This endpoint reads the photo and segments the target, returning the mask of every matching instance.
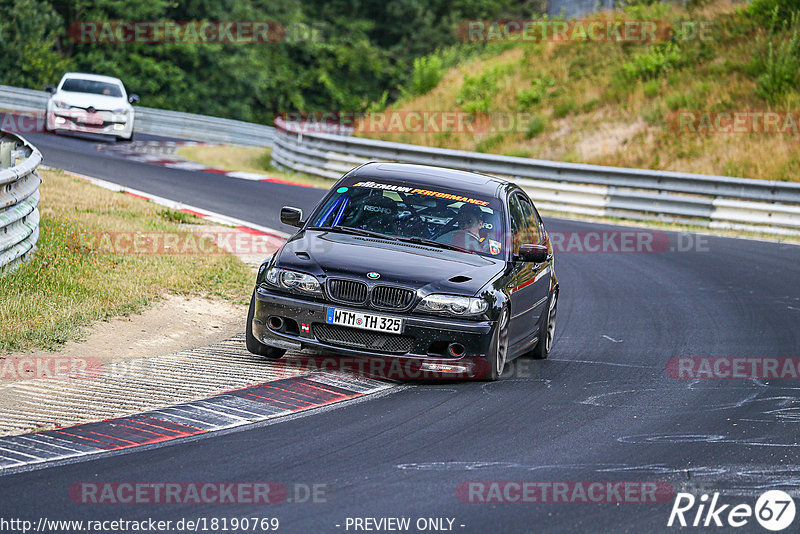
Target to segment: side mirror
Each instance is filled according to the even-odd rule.
[[[130,94],[128,98],[129,103],[134,104],[134,103],[138,103],[140,99],[138,95],[136,94]]]
[[[303,211],[300,209],[288,206],[281,207],[280,218],[281,222],[284,224],[295,227],[301,227],[303,223],[302,222]]]
[[[522,261],[528,262],[541,263],[547,261],[549,256],[549,252],[547,247],[543,245],[533,244],[522,244],[520,248],[518,256]]]
[[[48,85],[45,87],[45,91],[51,94],[55,94],[56,90],[56,88],[52,85]]]

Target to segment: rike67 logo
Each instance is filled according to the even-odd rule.
[[[703,494],[698,500],[693,494],[681,492],[677,494],[666,526],[721,527],[725,526],[735,528],[747,525],[753,517],[764,528],[771,531],[781,531],[792,525],[796,512],[795,504],[791,496],[784,491],[776,490],[771,490],[761,494],[753,507],[743,502],[735,505],[719,503],[720,493],[715,493],[709,502],[709,495]]]

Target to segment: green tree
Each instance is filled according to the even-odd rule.
[[[61,33],[63,21],[47,2],[40,0],[15,0],[11,3],[0,3],[0,79],[0,83],[13,86],[41,88],[48,83],[57,81],[70,64],[69,60],[57,51],[58,37]]]

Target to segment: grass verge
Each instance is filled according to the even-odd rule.
[[[54,349],[64,342],[81,337],[83,329],[92,322],[139,312],[165,293],[207,296],[245,303],[252,288],[252,271],[237,258],[226,253],[200,254],[99,254],[90,247],[76,245],[76,237],[91,232],[164,232],[187,233],[184,223],[191,222],[184,213],[172,211],[146,201],[123,194],[108,191],[68,176],[59,171],[41,171],[42,178],[40,211],[41,215],[39,249],[30,262],[0,279],[0,351],[6,352],[29,349]]]
[[[188,145],[177,148],[177,155],[182,158],[215,168],[219,168],[231,171],[240,171],[267,175],[284,180],[298,182],[325,189],[329,189],[334,181],[302,174],[285,172],[275,169],[271,164],[271,147],[246,147],[231,145]]]

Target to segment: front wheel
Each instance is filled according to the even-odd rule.
[[[541,323],[538,334],[539,340],[536,347],[531,351],[530,356],[535,359],[546,359],[549,355],[551,349],[554,336],[557,311],[557,306],[558,292],[554,291],[551,295],[546,312],[547,315]]]
[[[252,331],[252,323],[254,315],[255,301],[255,291],[251,298],[247,319],[246,328],[246,347],[250,353],[261,356],[269,360],[276,360],[284,356],[285,350],[279,349],[265,345],[256,339]]]
[[[501,311],[498,320],[488,359],[489,369],[485,380],[490,381],[496,381],[501,377],[507,360],[508,352],[508,333],[509,315],[508,308],[504,307]]]

